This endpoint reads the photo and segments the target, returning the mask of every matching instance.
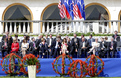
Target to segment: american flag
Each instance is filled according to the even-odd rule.
[[[73,12],[75,17],[77,18],[78,16],[78,11],[77,0],[73,0]]]
[[[60,10],[60,15],[62,19],[65,18],[66,14],[65,5],[64,4],[64,0],[60,0],[59,5],[58,3],[58,7]]]

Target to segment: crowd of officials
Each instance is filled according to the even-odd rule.
[[[81,39],[80,37],[79,39],[75,33],[72,39],[67,36],[66,37],[62,39],[60,35],[56,36],[56,38],[53,38],[52,34],[48,35],[47,34],[44,38],[43,35],[40,35],[38,39],[35,39],[33,36],[30,40],[30,37],[26,35],[24,35],[24,39],[20,41],[20,39],[18,39],[18,35],[15,35],[15,37],[13,40],[12,36],[9,35],[9,32],[6,32],[6,35],[3,36],[1,41],[2,43],[1,49],[2,55],[3,58],[5,55],[5,51],[8,54],[13,52],[19,55],[20,55],[21,53],[22,57],[26,55],[29,51],[30,52],[36,56],[38,55],[42,57],[40,58],[47,58],[47,57],[51,58],[55,58],[59,55],[63,53],[67,54],[73,57],[77,56],[78,58],[85,57],[85,59],[88,55],[93,54],[97,55],[102,58],[106,58],[104,57],[110,58],[114,58],[115,56],[117,44],[117,41],[120,41],[120,37],[117,33],[117,31],[115,31],[115,33],[112,37],[110,41],[106,41],[108,40],[108,37],[103,38],[102,36],[100,43],[97,38],[94,39],[92,35],[89,36],[89,39],[87,39],[83,36],[85,35],[81,35]]]

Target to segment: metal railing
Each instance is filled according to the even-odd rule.
[[[32,31],[32,26],[35,27],[36,27],[36,25],[40,27],[39,33],[36,34],[43,33],[73,33],[77,32],[81,33],[79,32],[83,33],[94,32],[98,34],[99,33],[112,33],[116,30],[120,32],[121,32],[121,27],[120,25],[121,21],[119,20],[44,20],[40,21],[36,20],[32,21],[24,20],[7,20],[3,21],[0,21],[1,25],[0,28],[3,33],[7,31],[9,31],[11,33],[29,33],[33,32],[33,33],[36,31]]]

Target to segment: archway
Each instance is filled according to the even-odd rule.
[[[91,3],[85,6],[86,9],[85,10],[86,20],[110,20],[111,18],[111,16],[109,10],[103,5],[99,3]],[[106,26],[110,25],[108,26],[111,27],[111,22],[107,23],[107,22],[102,23],[104,22],[99,22],[99,24]],[[100,27],[99,29],[100,33],[102,30]],[[106,31],[106,30],[105,29],[105,31]]]
[[[25,5],[20,3],[15,3],[10,5],[4,10],[2,17],[2,20],[33,20],[33,15],[30,9],[28,9],[30,8]],[[33,28],[32,23],[22,22],[15,22],[17,23],[14,22],[10,23],[10,22],[6,23],[3,23],[3,27],[4,25],[3,29],[5,33],[5,27],[6,25],[8,30],[6,31],[12,31],[13,33],[16,29],[16,32],[19,32],[19,30],[21,27],[21,31],[20,32],[23,33],[24,29],[23,31],[23,26],[25,26],[25,32],[27,32],[27,26],[30,30],[30,32],[34,32],[31,30],[33,30],[32,26]],[[10,26],[12,26],[12,29],[10,30]],[[20,26],[20,27],[19,29],[18,26]]]
[[[110,12],[109,11],[105,6],[99,3],[91,3],[85,6],[86,10],[85,8],[86,18],[86,20],[110,20],[111,18]]]
[[[61,20],[61,18],[59,14],[60,11],[58,7],[58,3],[54,3],[47,5],[42,12],[41,17],[40,19],[43,20]],[[47,31],[47,22],[44,23],[45,27],[45,31]],[[49,30],[51,28],[52,24],[50,21],[49,26]],[[53,22],[54,27],[57,23],[55,22]],[[41,30],[42,32],[42,27],[43,23],[41,23]],[[59,25],[61,22],[58,22]],[[63,20],[65,20],[64,18]]]

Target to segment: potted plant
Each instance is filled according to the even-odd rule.
[[[36,57],[32,54],[28,54],[24,56],[22,62],[23,60],[25,64],[26,63],[28,66],[28,74],[29,78],[36,78],[36,66],[39,62],[38,58]]]

